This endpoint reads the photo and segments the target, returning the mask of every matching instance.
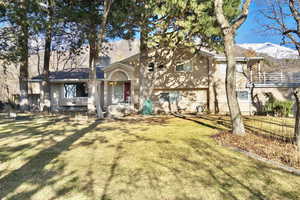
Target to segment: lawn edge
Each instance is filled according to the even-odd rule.
[[[267,159],[257,154],[241,149],[237,147],[234,147],[230,145],[218,144],[231,150],[232,151],[242,153],[242,154],[255,160],[273,166],[273,167],[281,169],[294,175],[300,176],[300,170],[293,167],[288,166],[276,161]],[[216,135],[218,135],[217,133]]]

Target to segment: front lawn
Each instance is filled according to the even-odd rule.
[[[189,120],[171,117],[128,117],[123,120],[99,122],[95,121],[77,121],[62,117],[25,117],[16,121],[0,120],[0,199],[28,199],[45,200],[68,199],[81,200],[86,199],[109,200],[142,200],[146,199],[161,200],[177,200],[260,199],[300,199],[300,177],[266,165],[218,145],[211,136],[219,132],[220,128],[210,121],[205,119],[200,119],[196,122]]]

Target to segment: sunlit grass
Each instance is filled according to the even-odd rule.
[[[0,199],[72,199],[76,200],[87,199],[117,200],[124,199],[187,200],[202,199],[206,200],[225,199],[297,199],[300,195],[300,178],[256,161],[217,145],[211,137],[218,132],[221,125],[209,120],[199,119],[201,124],[192,121],[170,117],[132,117],[117,121],[109,121],[99,122],[92,120],[80,122],[60,117],[37,117],[14,121],[0,120]]]

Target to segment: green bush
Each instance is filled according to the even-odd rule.
[[[269,101],[270,99],[266,102],[266,103],[264,107],[265,112],[268,112],[266,113],[278,116],[282,116],[287,117],[291,114],[292,114],[292,110],[293,102],[291,101],[285,101],[273,100]]]

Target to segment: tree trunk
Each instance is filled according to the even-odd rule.
[[[97,115],[97,118],[103,118],[103,114],[100,101],[100,96],[97,79],[96,60],[99,56],[99,52],[102,48],[102,47],[104,40],[107,21],[111,6],[113,0],[105,0],[104,3],[104,11],[101,24],[100,27],[100,31],[98,36],[97,33],[97,29],[95,23],[90,26],[94,28],[89,31],[93,31],[95,32],[91,32],[90,41],[90,80],[89,89],[88,110],[94,113],[95,107],[96,104]]]
[[[294,135],[294,141],[297,147],[297,150],[300,151],[300,102],[299,98],[298,93],[297,91],[293,93],[294,97],[295,97],[296,109],[295,118]]]
[[[214,0],[214,6],[215,14],[218,23],[222,31],[224,38],[225,53],[227,60],[226,79],[225,83],[226,87],[227,101],[230,113],[232,126],[232,133],[239,135],[244,135],[246,134],[237,98],[236,91],[236,62],[234,54],[234,38],[236,30],[243,24],[246,19],[248,15],[249,6],[252,0],[247,0],[243,3],[241,15],[235,20],[230,20],[235,22],[231,24],[224,14],[223,5],[223,0]]]
[[[232,125],[232,133],[234,134],[241,135],[245,135],[245,130],[242,118],[240,109],[237,98],[236,91],[236,63],[234,53],[234,42],[233,35],[229,29],[225,35],[225,52],[227,60],[226,79],[225,83],[226,85],[226,90],[228,106],[229,108]]]
[[[51,102],[50,93],[50,84],[49,80],[50,68],[51,46],[52,40],[52,27],[53,9],[53,5],[52,0],[48,0],[48,9],[47,7],[49,21],[47,22],[46,29],[45,43],[44,56],[44,62],[43,71],[44,79],[42,84],[43,92],[42,103],[41,107],[42,111],[45,111],[50,112],[50,100]]]
[[[90,73],[89,76],[88,93],[88,110],[89,114],[93,114],[96,112],[95,107],[95,100],[96,92],[95,83],[95,79],[96,73],[95,75],[94,65],[96,53],[95,40],[94,38],[90,39],[89,42],[90,49],[89,56],[89,69]]]
[[[89,86],[88,103],[88,111],[90,114],[94,114],[96,111],[97,117],[97,118],[101,118],[100,119],[104,117],[103,114],[100,102],[100,99],[99,94],[100,96],[97,78],[96,60],[98,53],[98,52],[95,38],[94,38],[90,40],[90,58],[89,64],[90,74],[88,88]]]
[[[144,104],[147,99],[147,89],[146,85],[147,73],[147,58],[148,54],[147,49],[147,45],[145,39],[146,36],[145,31],[142,30],[141,32],[140,43],[140,49],[139,68],[139,112],[141,113],[143,109]]]
[[[22,0],[22,11],[21,15],[23,19],[19,19],[23,21],[20,24],[21,31],[18,41],[19,39],[19,44],[21,49],[20,66],[19,84],[20,90],[20,110],[23,112],[29,110],[28,89],[28,46],[29,28],[27,22],[26,24],[27,14],[27,6],[28,8],[26,1]]]
[[[23,55],[21,59],[20,68],[19,86],[20,88],[20,110],[23,112],[27,111],[29,108],[28,90],[28,57],[24,55]],[[27,54],[27,50],[25,50],[24,54]],[[23,41],[24,43],[27,41]]]
[[[50,72],[49,68],[50,64],[51,48],[52,36],[52,31],[49,27],[46,33],[45,43],[44,62],[43,71],[44,79],[42,83],[43,92],[41,109],[44,111],[50,112],[50,87],[49,76]]]

